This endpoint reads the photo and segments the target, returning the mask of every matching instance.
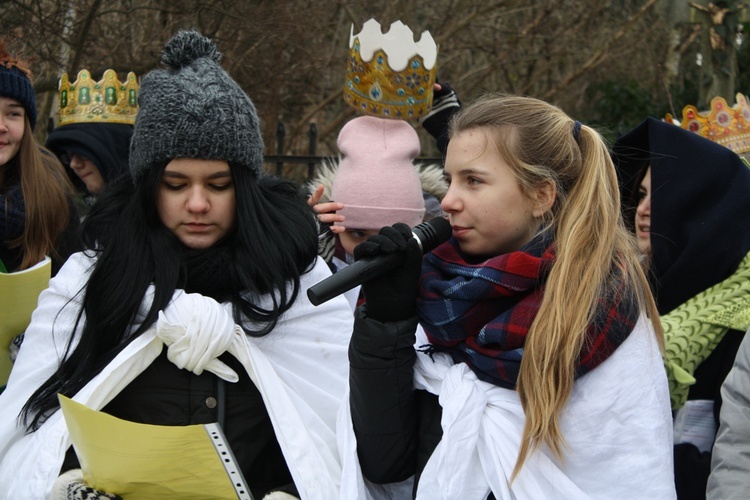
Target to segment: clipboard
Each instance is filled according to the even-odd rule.
[[[141,500],[170,498],[191,499],[253,499],[252,495],[222,431],[217,423],[182,426],[167,426],[133,423],[89,408],[62,395],[58,395],[66,424],[83,472],[84,481],[91,487],[127,498],[132,497]]]

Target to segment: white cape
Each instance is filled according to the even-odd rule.
[[[442,419],[443,437],[425,467],[418,488],[417,499],[440,499],[485,500],[491,490],[497,499],[671,499],[675,498],[673,471],[672,424],[667,381],[661,356],[650,323],[642,318],[629,337],[604,363],[576,381],[570,400],[561,418],[561,429],[567,446],[562,463],[545,447],[531,455],[511,485],[509,481],[517,459],[524,422],[524,413],[517,393],[482,381],[463,363],[455,364],[447,354],[428,355],[418,352],[415,368],[415,387],[438,395],[443,411]],[[376,487],[363,480],[356,457],[356,440],[353,433],[348,405],[344,405],[339,415],[339,445],[343,459],[344,473],[340,498],[412,498],[408,482]],[[415,346],[428,342],[420,327]]]
[[[342,403],[348,379],[347,351],[353,320],[351,310],[344,297],[337,297],[318,307],[312,306],[306,297],[306,289],[331,274],[323,260],[318,259],[314,269],[302,277],[302,288],[295,305],[283,315],[273,332],[262,338],[243,337],[238,356],[262,394],[282,450],[295,483],[303,499],[328,499],[338,497],[341,478],[341,467],[336,446],[335,424],[337,411]],[[57,411],[34,433],[26,434],[18,422],[19,412],[32,393],[54,372],[60,361],[80,307],[81,295],[77,293],[86,282],[94,260],[80,253],[71,257],[41,295],[5,391],[0,397],[0,499],[46,499],[57,476],[70,441],[61,411]],[[95,409],[101,409],[151,363],[162,350],[164,344],[152,327],[128,346],[99,374],[72,399]],[[152,288],[142,303],[137,323],[142,321],[151,299]],[[173,300],[177,301],[182,291],[177,291]]]

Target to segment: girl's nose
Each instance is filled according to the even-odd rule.
[[[190,194],[187,203],[187,207],[189,211],[194,212],[203,212],[207,211],[210,206],[208,199],[205,192],[201,189],[193,189]]]
[[[455,193],[455,189],[449,188],[441,203],[441,207],[445,212],[449,213],[459,211],[461,204],[459,196]]]
[[[638,205],[636,211],[638,215],[642,217],[650,215],[650,195],[646,195],[641,201]]]
[[[84,166],[83,162],[79,156],[73,153],[70,157],[70,161],[69,163],[71,168],[75,170],[77,170]]]

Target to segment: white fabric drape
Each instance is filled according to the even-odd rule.
[[[635,498],[674,499],[671,418],[667,382],[662,360],[650,323],[642,318],[626,341],[601,365],[576,381],[570,400],[561,418],[561,428],[566,444],[564,461],[558,461],[546,447],[530,455],[514,482],[509,482],[517,459],[524,422],[524,413],[517,393],[479,380],[465,363],[454,364],[447,354],[418,354],[415,369],[415,387],[438,395],[443,411],[442,419],[443,437],[422,472],[417,495],[419,499],[444,499],[485,500],[491,490],[497,499],[630,499]],[[344,479],[341,498],[411,498],[411,491],[404,484],[372,487],[363,480],[356,459],[356,444],[348,408],[344,407],[339,417],[339,444],[344,462]],[[416,347],[428,343],[424,333],[418,328]]]
[[[347,348],[353,321],[351,309],[342,296],[315,307],[307,300],[306,289],[331,274],[324,262],[319,258],[314,269],[302,277],[302,289],[294,306],[282,316],[273,332],[263,338],[250,338],[233,325],[230,305],[178,291],[155,325],[129,345],[72,399],[98,410],[110,401],[157,357],[166,342],[172,362],[198,373],[207,369],[228,380],[235,379],[237,374],[214,358],[226,349],[238,358],[260,390],[289,469],[303,499],[330,499],[339,496],[341,466],[336,446],[335,423],[337,410],[341,406],[348,378]],[[18,421],[19,412],[34,390],[52,374],[60,362],[80,308],[81,295],[77,293],[85,284],[94,260],[81,253],[72,256],[41,295],[5,391],[0,397],[0,499],[45,499],[59,471],[70,441],[61,412],[57,411],[34,433],[26,434]],[[152,289],[144,299],[133,329],[141,323],[151,301]]]

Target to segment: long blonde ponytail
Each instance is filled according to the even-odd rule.
[[[546,182],[554,182],[558,197],[547,215],[545,227],[555,231],[556,259],[545,284],[544,298],[526,339],[517,388],[525,413],[525,422],[518,459],[512,477],[518,474],[529,455],[542,445],[546,445],[557,458],[564,459],[565,441],[560,429],[560,415],[569,400],[573,387],[578,359],[599,298],[616,292],[624,279],[626,287],[634,293],[640,308],[652,318],[659,343],[664,345],[655,305],[644,273],[639,263],[635,240],[625,227],[620,214],[620,199],[616,173],[606,145],[600,135],[592,128],[578,125],[557,107],[532,98],[502,95],[486,97],[464,109],[451,125],[451,136],[468,129],[483,128],[489,132],[498,151],[514,172],[523,190],[528,194],[534,187]]]

